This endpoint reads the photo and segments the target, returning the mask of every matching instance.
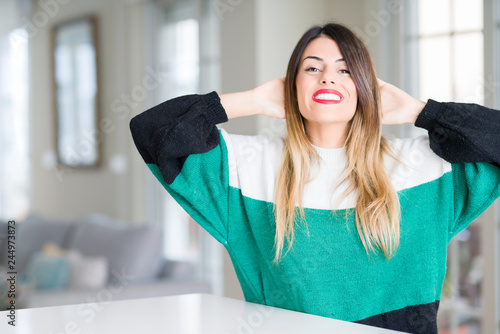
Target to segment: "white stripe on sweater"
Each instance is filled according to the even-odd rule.
[[[228,134],[225,130],[220,129],[228,150],[230,186],[241,189],[242,194],[247,197],[268,202],[274,202],[275,185],[281,161],[283,143],[281,138],[270,139],[265,136],[245,136]],[[391,179],[397,191],[417,186],[437,179],[447,172],[451,171],[451,165],[433,153],[429,146],[429,141],[425,135],[414,139],[394,139],[389,142],[395,153],[403,164],[387,157],[385,164]],[[346,158],[344,149],[329,149],[315,148],[321,158],[319,165],[315,166],[311,172],[312,180],[305,185],[303,203],[306,208],[331,210],[351,208],[355,206],[356,195],[352,194],[347,197],[343,196],[347,184],[336,185],[345,167]]]

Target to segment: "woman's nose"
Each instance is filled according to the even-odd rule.
[[[333,73],[329,72],[328,73],[325,71],[320,79],[322,84],[335,84],[334,75]]]

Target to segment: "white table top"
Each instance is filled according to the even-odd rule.
[[[111,334],[116,333],[125,334],[132,333],[221,334],[250,333],[254,334],[299,333],[328,333],[371,334],[398,333],[393,331],[326,318],[222,297],[204,294],[185,295],[128,300],[99,303],[15,310],[15,327],[8,325],[8,311],[0,311],[0,333],[37,334]]]

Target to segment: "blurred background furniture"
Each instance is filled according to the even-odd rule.
[[[136,226],[128,222],[118,221],[103,215],[94,214],[76,221],[55,220],[31,214],[26,220],[16,223],[15,238],[16,308],[26,308],[81,303],[87,303],[198,292],[211,292],[209,283],[198,278],[194,263],[170,260],[163,257],[163,236],[161,228],[151,224]],[[7,224],[2,223],[0,237],[0,265],[3,269],[1,274],[0,295],[4,304],[7,300],[7,271],[7,259]]]

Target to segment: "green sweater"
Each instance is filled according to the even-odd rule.
[[[216,93],[186,96],[165,102],[134,118],[130,125],[137,148],[151,171],[178,203],[205,229],[227,249],[247,301],[328,317],[416,333],[437,333],[436,316],[446,269],[446,254],[449,241],[486,209],[500,194],[500,172],[498,154],[477,153],[470,141],[460,146],[461,135],[455,138],[467,121],[461,123],[451,130],[437,119],[443,116],[443,108],[454,111],[457,105],[440,103],[430,100],[417,122],[430,130],[431,147],[445,157],[458,147],[464,163],[449,164],[429,148],[429,138],[425,136],[414,139],[397,139],[388,141],[401,162],[387,158],[385,164],[399,196],[401,208],[400,245],[394,257],[387,260],[381,251],[367,253],[361,242],[354,221],[355,193],[347,198],[341,197],[346,186],[333,187],[345,168],[346,158],[345,149],[317,149],[320,159],[311,172],[313,178],[305,187],[303,202],[307,224],[297,221],[293,247],[279,264],[273,264],[275,227],[273,212],[274,193],[282,152],[282,138],[271,140],[264,136],[250,136],[232,135],[217,129],[216,124],[226,121],[227,117]],[[498,120],[498,113],[488,110]]]

